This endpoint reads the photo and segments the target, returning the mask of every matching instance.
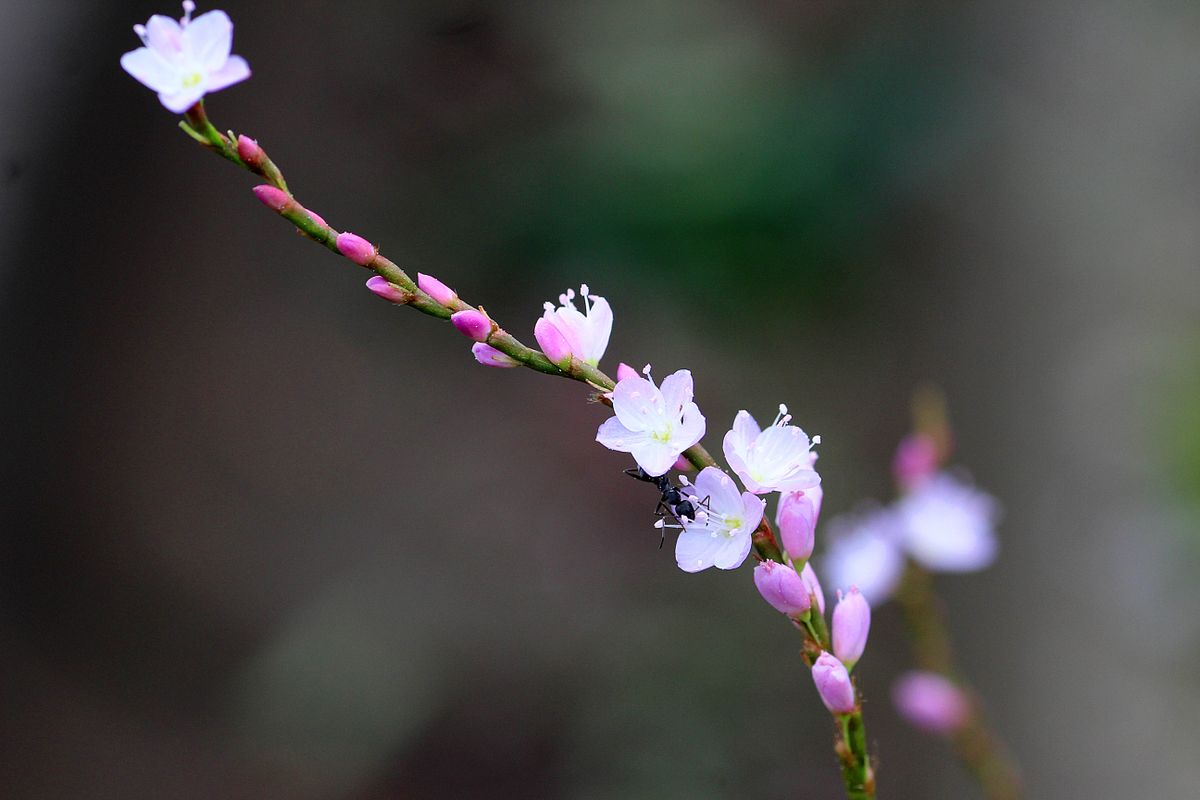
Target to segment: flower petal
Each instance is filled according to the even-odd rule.
[[[592,295],[590,299],[590,309],[588,316],[590,339],[588,344],[587,359],[590,363],[597,364],[602,357],[607,348],[609,342],[613,324],[613,313],[608,302],[605,298]]]
[[[766,502],[751,492],[744,492],[741,496],[741,501],[743,506],[742,529],[749,535],[757,529],[762,520]]]
[[[173,18],[161,15],[153,15],[146,24],[146,39],[148,47],[169,62],[177,61],[183,55],[183,32],[178,22]]]
[[[737,568],[744,562],[752,547],[752,538],[748,533],[724,540],[724,545],[714,554],[713,565],[720,569],[727,570]]]
[[[685,405],[680,426],[674,432],[672,438],[672,445],[677,447],[682,451],[698,443],[704,436],[706,429],[706,420],[695,403],[691,402]]]
[[[706,530],[684,530],[679,534],[676,545],[676,556],[677,564],[683,571],[691,573],[698,572],[713,566],[716,558],[728,541],[724,536],[715,536]]]
[[[184,88],[174,92],[160,92],[158,96],[161,103],[170,111],[181,114],[201,99],[204,94],[204,86],[196,86],[189,88]]]
[[[206,81],[206,90],[211,92],[219,90],[246,79],[251,73],[247,62],[241,56],[230,56],[221,68],[209,74]]]
[[[170,92],[178,88],[180,83],[177,73],[163,60],[146,47],[142,47],[124,54],[120,61],[122,68],[138,81],[155,92]]]
[[[648,474],[655,477],[663,475],[673,467],[680,452],[667,443],[660,442],[642,434],[642,439],[629,450],[641,468]]]
[[[644,378],[639,377],[627,379],[618,383],[613,392],[613,410],[624,426],[630,430],[639,431],[653,430],[662,416],[661,412],[663,400],[660,391],[649,381]]]
[[[620,452],[632,452],[633,448],[645,441],[647,437],[642,431],[631,431],[623,425],[618,417],[612,417],[600,425],[596,437],[597,442],[609,449]]]
[[[732,479],[717,467],[710,466],[703,469],[697,476],[694,482],[697,495],[703,500],[707,498],[709,507],[715,513],[728,516],[740,516],[745,512],[741,497]]]
[[[201,64],[206,71],[213,72],[221,69],[230,55],[232,42],[233,25],[227,14],[220,10],[211,10],[193,19],[182,31],[183,38],[190,48],[192,56]]]
[[[689,370],[683,369],[669,375],[662,381],[661,390],[664,401],[664,407],[668,415],[676,417],[681,413],[686,404],[692,401],[694,392],[692,375]]]

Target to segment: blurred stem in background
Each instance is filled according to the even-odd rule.
[[[1018,768],[1001,740],[990,728],[979,696],[956,668],[952,643],[946,623],[945,604],[935,590],[932,572],[909,558],[896,596],[907,626],[914,659],[920,669],[943,676],[961,691],[967,702],[967,717],[948,735],[960,759],[980,784],[988,800],[1020,800],[1022,791]],[[939,463],[945,464],[952,449],[952,440],[944,396],[936,388],[927,386],[916,390],[913,401],[914,430],[934,443]]]

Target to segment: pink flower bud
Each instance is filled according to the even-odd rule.
[[[412,298],[398,287],[391,283],[381,276],[375,276],[366,281],[366,287],[376,295],[390,302],[398,304],[405,304]]]
[[[839,600],[832,614],[832,634],[834,655],[851,671],[864,651],[870,627],[870,605],[856,587],[851,587],[850,592],[842,596],[839,591]]]
[[[438,279],[422,273],[418,273],[418,287],[424,292],[441,305],[448,305],[457,298],[457,294]]]
[[[451,315],[451,322],[464,335],[477,342],[484,342],[492,332],[493,323],[485,314],[476,309],[465,309]]]
[[[618,366],[616,371],[617,381],[619,382],[631,377],[636,378],[641,377],[639,372],[637,370],[621,361]]]
[[[916,433],[904,438],[899,444],[895,453],[892,466],[894,478],[899,486],[906,490],[912,489],[937,471],[939,463],[939,451],[936,441],[928,435]]]
[[[812,668],[812,676],[820,697],[829,711],[835,714],[848,714],[854,712],[856,705],[855,690],[845,666],[834,656],[823,650]]]
[[[964,693],[950,681],[937,673],[914,671],[901,676],[893,686],[892,699],[899,713],[917,728],[935,734],[948,735],[962,727],[971,714],[970,702]]]
[[[244,135],[239,135],[237,139],[237,152],[239,157],[246,165],[260,170],[265,159],[265,154],[256,141]]]
[[[478,362],[486,366],[501,368],[509,368],[519,366],[520,362],[486,343],[478,342],[472,346],[472,353]]]
[[[690,471],[694,469],[694,465],[684,456],[681,454],[676,460],[673,468],[677,471],[684,472]]]
[[[784,549],[790,558],[796,561],[806,561],[811,557],[814,547],[817,510],[812,500],[806,492],[792,492],[784,494],[780,501],[776,519]]]
[[[813,569],[811,563],[806,563],[800,575],[807,586],[810,594],[815,596],[817,600],[818,608],[821,614],[825,613],[826,606],[825,599],[821,585],[814,570]]]
[[[375,246],[362,237],[350,232],[343,232],[336,237],[336,246],[340,253],[350,260],[359,265],[366,266],[373,260],[377,253]]]
[[[277,212],[283,211],[289,204],[294,202],[288,194],[274,186],[268,184],[264,184],[253,187],[252,191],[261,202],[268,207]]]
[[[808,587],[800,576],[792,567],[770,560],[766,560],[757,565],[754,570],[755,585],[764,599],[778,611],[791,617],[802,615],[809,610],[811,602]]]
[[[535,325],[534,334],[539,346],[548,359],[553,363],[561,367],[566,367],[569,363],[572,355],[570,347],[562,333],[550,321],[543,317],[538,319]]]

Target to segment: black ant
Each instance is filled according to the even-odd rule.
[[[653,484],[660,492],[661,496],[654,513],[659,519],[656,525],[662,532],[660,543],[660,550],[665,540],[664,516],[670,516],[681,526],[685,522],[695,522],[699,509],[708,509],[709,498],[694,501],[689,496],[684,494],[684,487],[675,485],[665,474],[660,476],[651,476],[640,467],[626,469],[623,473],[637,480]]]

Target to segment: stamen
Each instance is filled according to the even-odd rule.
[[[580,293],[582,297],[588,297],[590,293],[589,286],[585,283],[586,284],[581,284]]]
[[[149,46],[147,30],[145,26],[141,24],[136,24],[132,27],[135,33],[146,46]]]
[[[814,435],[811,440],[813,445],[821,444],[823,438],[819,435]]]
[[[569,302],[569,298],[567,294],[564,293],[559,295],[559,302],[563,307],[567,306]]]
[[[690,485],[690,479],[685,475],[679,475],[679,481],[681,485],[685,487]]]
[[[568,289],[566,292],[566,296],[568,300],[573,300],[576,296],[573,289]]]
[[[196,6],[194,0],[183,0],[182,5],[184,12],[184,17],[181,21],[181,26],[186,27],[187,24],[191,22],[191,18]]]
[[[556,308],[553,303],[549,301],[543,303],[544,310],[548,311],[552,311]]]

